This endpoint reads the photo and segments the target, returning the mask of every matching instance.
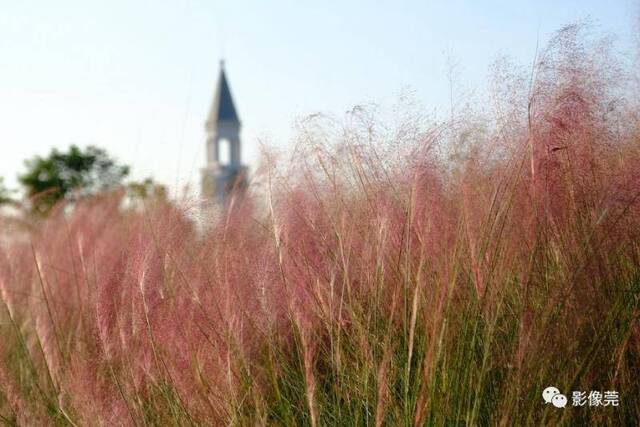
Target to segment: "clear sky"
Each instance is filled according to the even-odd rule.
[[[447,58],[455,58],[458,80],[470,89],[484,85],[490,62],[503,53],[526,65],[532,61],[538,36],[542,43],[563,24],[590,18],[599,30],[617,35],[620,47],[630,41],[640,8],[637,0],[524,0],[318,1],[108,0],[0,0],[0,173],[12,186],[25,158],[48,153],[52,146],[64,148],[72,143],[100,145],[133,167],[134,177],[152,176],[173,187],[190,181],[197,186],[204,159],[204,122],[216,81],[219,59],[225,57],[229,81],[243,125],[244,157],[251,163],[256,160],[260,138],[275,146],[289,143],[295,119],[319,111],[339,117],[356,104],[375,103],[389,107],[408,89],[426,110],[443,109],[448,103]]]

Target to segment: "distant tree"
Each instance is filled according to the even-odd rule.
[[[12,202],[11,198],[10,197],[10,191],[5,187],[4,183],[4,179],[0,176],[0,205],[5,204]]]
[[[19,181],[25,188],[27,196],[30,198],[34,212],[46,213],[59,201],[65,198],[71,199],[94,194],[117,187],[129,173],[129,168],[116,162],[105,150],[92,146],[82,149],[73,144],[66,153],[53,149],[47,157],[36,156],[32,159],[25,161],[27,172],[19,177]]]
[[[152,198],[154,199],[166,201],[167,199],[167,189],[164,185],[157,183],[151,178],[147,178],[142,181],[134,181],[127,184],[127,194],[133,199],[137,199],[139,200]]]

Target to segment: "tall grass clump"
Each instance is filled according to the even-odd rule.
[[[142,210],[124,210],[118,193],[78,202],[69,214],[63,209],[21,231],[6,232],[0,250],[0,419],[8,425],[585,425],[634,425],[640,418],[640,326],[639,319],[640,273],[640,111],[624,85],[632,80],[605,43],[585,36],[580,25],[562,29],[538,55],[532,71],[521,71],[506,60],[496,61],[490,95],[476,108],[459,109],[444,123],[408,112],[384,124],[368,109],[355,108],[341,125],[318,117],[301,122],[296,146],[289,156],[266,155],[251,192],[233,200],[218,218],[205,216],[203,232],[184,208],[149,201]],[[572,407],[571,391],[619,391],[619,407]],[[542,390],[552,384],[568,395],[569,405],[562,410],[543,403]]]

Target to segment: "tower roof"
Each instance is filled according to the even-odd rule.
[[[219,75],[215,93],[208,117],[207,122],[207,128],[221,122],[234,122],[239,123],[239,120],[233,100],[224,69],[224,64],[221,60]]]

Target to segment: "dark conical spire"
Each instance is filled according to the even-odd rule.
[[[239,123],[239,119],[235,107],[224,69],[224,61],[220,61],[220,71],[216,90],[210,110],[210,112],[206,123],[207,127],[211,127],[220,122],[232,122]]]

